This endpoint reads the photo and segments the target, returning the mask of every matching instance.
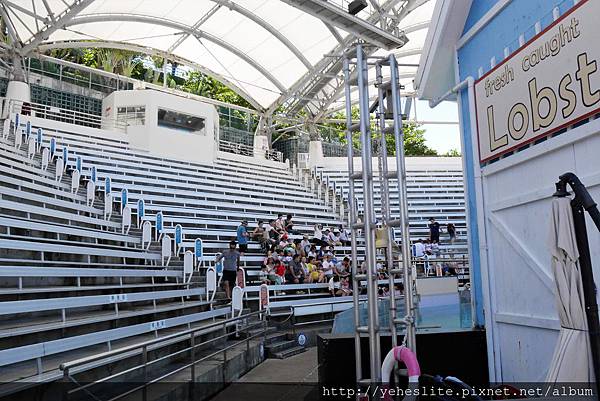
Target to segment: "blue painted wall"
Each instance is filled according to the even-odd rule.
[[[553,22],[552,9],[558,5],[561,15],[574,5],[573,0],[513,0],[461,48],[457,52],[460,82],[469,76],[478,79],[478,69],[482,66],[484,74],[491,69],[490,62],[491,58],[495,57],[498,64],[504,57],[504,48],[508,47],[511,53],[519,48],[519,35],[524,34],[526,42],[535,35],[535,23],[540,20],[542,30]],[[475,324],[484,325],[482,284],[480,266],[481,259],[479,239],[479,228],[477,224],[476,199],[474,188],[474,173],[479,161],[473,159],[473,148],[478,143],[473,143],[471,138],[467,88],[461,94],[461,114],[464,143],[463,153],[466,163],[465,177],[467,201],[469,213],[471,238],[475,239],[471,245],[471,249],[474,265],[472,270],[474,285],[473,294],[476,307]],[[483,17],[499,0],[473,0],[463,32],[467,31]]]
[[[498,0],[473,0],[469,12],[465,25],[463,32],[463,34],[465,33],[474,25],[496,4]]]

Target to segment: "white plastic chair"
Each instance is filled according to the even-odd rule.
[[[86,204],[90,207],[92,207],[95,199],[96,186],[94,182],[92,180],[88,180],[86,186],[87,184],[86,191]]]
[[[56,168],[55,177],[56,181],[60,183],[62,179],[64,167],[64,163],[63,159],[59,157],[56,162]]]
[[[183,263],[184,267],[184,283],[189,283],[191,280],[193,273],[193,267],[194,263],[193,262],[194,256],[192,252],[188,250],[188,251],[185,252],[184,257]]]
[[[6,118],[4,124],[2,133],[2,137],[3,139],[9,136],[10,130],[13,123],[13,122],[10,118]]]
[[[30,136],[28,140],[28,147],[27,154],[28,158],[32,160],[34,158],[36,151],[36,139],[32,136]]]
[[[148,249],[151,243],[152,237],[152,226],[150,222],[151,221],[145,221],[142,225],[142,246],[143,248]],[[147,247],[146,245],[147,242]]]
[[[113,199],[112,195],[108,194],[105,194],[104,201],[104,218],[105,220],[109,220],[111,218],[112,214],[112,206]]]
[[[48,148],[44,147],[42,151],[41,163],[41,167],[42,171],[46,171],[48,167],[50,158],[50,152]]]
[[[259,294],[259,309],[260,311],[265,310],[269,311],[269,305],[270,301],[268,285],[264,283],[260,285]]]
[[[162,238],[161,245],[162,243],[161,252],[161,261],[163,266],[168,266],[170,262],[172,255],[172,241],[170,237],[170,236],[165,234]],[[165,265],[165,258],[167,259]]]
[[[71,187],[71,191],[74,195],[78,191],[80,183],[80,174],[78,170],[73,170],[72,174]]]
[[[14,144],[15,148],[19,148],[22,144],[22,138],[23,140],[22,131],[21,133],[20,129],[17,129],[15,133],[15,142]]]
[[[235,286],[231,293],[232,300],[231,305],[232,318],[237,317],[242,315],[243,309],[243,290],[240,286]]]
[[[206,293],[208,302],[212,302],[216,293],[217,289],[217,275],[216,271],[214,267],[208,267],[206,275]]]
[[[237,272],[236,279],[236,286],[238,286],[243,289],[245,287],[246,277],[244,268],[239,267]]]
[[[131,209],[130,205],[128,205],[123,208],[122,215],[122,233],[124,234],[128,234],[131,227],[132,219],[131,213]]]

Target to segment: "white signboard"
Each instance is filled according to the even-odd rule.
[[[600,0],[582,0],[568,12],[481,78],[475,82],[476,105],[480,160],[484,162],[516,149],[591,116],[600,110]]]

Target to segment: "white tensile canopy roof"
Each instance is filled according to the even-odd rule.
[[[355,36],[330,21],[323,21],[289,3],[303,3],[296,0],[5,0],[0,0],[4,20],[9,19],[23,51],[42,51],[59,47],[116,47],[165,56],[211,75],[232,88],[260,110],[273,110],[294,98],[305,96],[306,84],[314,79],[327,80],[327,84],[319,87],[319,101],[307,100],[309,114],[324,116],[328,110],[338,108],[344,94],[339,88],[340,71],[324,74],[323,68],[332,53],[340,55],[340,50],[356,40]],[[401,80],[408,92],[413,92],[412,83],[427,33],[427,29],[435,4],[435,0],[368,0],[368,7],[359,13],[357,17],[389,32],[404,31],[410,42],[399,49],[379,50],[374,54],[397,53],[399,63],[416,65],[400,68]],[[325,0],[345,11],[350,0]]]

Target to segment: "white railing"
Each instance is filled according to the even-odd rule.
[[[24,102],[20,100],[10,99],[8,109],[9,116],[18,113],[25,116],[29,116],[68,123],[87,127],[118,130],[124,132],[127,126],[124,121],[118,121],[113,118],[105,118],[101,116],[42,104],[30,102]]]
[[[267,150],[257,150],[252,146],[221,140],[219,142],[219,150],[225,152],[237,154],[245,156],[262,158],[279,162],[283,162],[283,153],[273,150],[265,149]]]

